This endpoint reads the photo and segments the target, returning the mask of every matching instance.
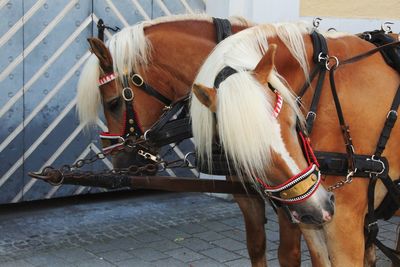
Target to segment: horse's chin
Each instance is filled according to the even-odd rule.
[[[129,168],[132,175],[155,175],[157,172],[157,166],[154,166],[154,161],[145,158],[134,151],[130,152],[122,151],[112,156],[112,162],[114,169],[122,169]]]

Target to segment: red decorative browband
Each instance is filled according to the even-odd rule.
[[[101,86],[110,82],[116,79],[117,78],[117,74],[115,73],[111,73],[107,74],[99,78],[98,83],[99,81],[99,86]]]
[[[277,99],[275,105],[273,114],[275,118],[277,118],[282,108],[283,104],[283,97],[277,92],[275,92],[275,93],[277,97]]]

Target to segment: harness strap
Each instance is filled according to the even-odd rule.
[[[392,249],[388,247],[378,240],[377,237],[379,231],[379,227],[377,221],[380,218],[377,218],[374,208],[375,187],[378,179],[381,179],[382,181],[387,187],[389,194],[396,204],[398,209],[399,205],[400,192],[395,185],[388,175],[383,176],[378,178],[377,175],[373,175],[370,180],[368,187],[368,212],[366,216],[365,223],[365,231],[366,237],[365,246],[366,248],[374,244],[390,259],[395,266],[400,266],[400,252]]]
[[[374,242],[377,247],[391,260],[394,265],[392,266],[400,266],[400,252],[390,248],[385,245],[380,241],[377,239],[375,239],[375,242]]]
[[[172,101],[160,93],[149,84],[145,82],[141,76],[137,74],[134,74],[131,76],[131,80],[135,86],[136,86],[148,94],[154,97],[161,102],[166,106],[170,106],[172,102]]]
[[[300,91],[298,99],[301,99],[304,95],[317,75],[318,73],[318,78],[313,97],[310,106],[309,111],[306,117],[306,126],[308,134],[310,134],[312,130],[314,122],[316,118],[316,112],[320,98],[324,81],[325,79],[326,69],[324,61],[326,61],[328,53],[328,49],[326,41],[324,37],[316,31],[313,31],[311,34],[314,50],[313,55],[313,60],[315,64],[316,64],[309,77],[309,78],[303,86]]]
[[[186,97],[174,103],[168,111],[164,113],[161,117],[144,135],[145,139],[149,140],[157,146],[160,147],[171,143],[175,143],[192,137],[192,134],[190,124],[190,118],[186,116],[186,108],[189,102],[190,96],[186,96]],[[176,119],[170,120],[175,116],[177,116]]]
[[[322,58],[323,59],[326,58],[328,55],[328,49],[327,44],[325,39],[321,34],[316,31],[311,32],[311,36],[313,44],[314,51],[313,55],[313,59],[314,63],[320,63]]]
[[[225,66],[217,75],[214,81],[214,88],[217,89],[219,88],[220,84],[224,81],[230,76],[238,72],[236,70],[229,66]]]
[[[391,131],[397,119],[397,111],[400,104],[400,85],[397,90],[396,94],[393,100],[390,111],[388,112],[386,120],[377,145],[374,155],[378,156],[376,157],[381,157],[382,153],[386,146],[387,142],[390,137]]]
[[[306,117],[306,123],[307,133],[311,133],[313,126],[313,124],[316,118],[316,112],[320,98],[325,78],[326,71],[325,67],[320,67],[317,83],[310,107]]]
[[[213,17],[212,19],[216,29],[216,37],[217,43],[221,42],[223,40],[231,35],[232,35],[231,23],[230,22],[228,19],[222,19]]]
[[[310,86],[312,81],[313,81],[316,76],[320,71],[320,65],[317,64],[313,69],[310,74],[310,75],[304,84],[299,91],[298,98],[300,101]],[[298,104],[300,104],[299,102]]]
[[[354,153],[354,149],[351,136],[350,137],[350,132],[349,127],[345,122],[345,121],[339,98],[337,94],[336,85],[335,86],[334,74],[336,69],[335,65],[330,71],[330,85],[336,109],[339,122],[344,140],[347,154],[348,154],[348,163],[349,171],[351,171],[355,172],[356,169],[355,164]]]
[[[397,42],[393,42],[383,45],[379,46],[366,52],[359,54],[348,59],[341,61],[340,64],[343,65],[353,63],[363,59],[383,50],[387,48],[392,47],[398,46],[400,45],[400,41],[395,41]]]
[[[366,216],[365,223],[365,227],[366,237],[365,246],[366,248],[370,246],[376,239],[377,241],[377,237],[379,230],[377,220],[375,216],[374,205],[375,192],[375,188],[378,177],[375,175],[373,176],[372,176],[369,182],[367,193],[368,207],[368,212]]]
[[[127,136],[131,135],[135,135],[137,137],[141,136],[143,132],[135,111],[132,104],[134,98],[134,94],[128,83],[128,78],[125,74],[123,77],[124,90],[123,88],[122,95],[125,102],[126,111],[125,112],[124,124],[125,124],[123,129],[124,129],[123,135]]]

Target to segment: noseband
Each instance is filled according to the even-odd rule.
[[[298,136],[301,142],[303,153],[308,163],[308,167],[299,173],[289,179],[282,184],[275,186],[268,185],[268,184],[259,178],[257,178],[260,188],[267,198],[273,199],[286,204],[293,204],[302,202],[311,197],[321,183],[321,177],[319,169],[319,165],[311,146],[310,141],[306,133],[301,126],[298,119],[297,121],[297,127]],[[214,81],[214,86],[217,90],[221,83],[230,76],[238,72],[236,70],[228,66],[226,66],[218,73]],[[283,106],[283,99],[279,92],[272,85],[268,83],[268,87],[276,94],[276,101],[273,112],[273,116],[277,118]]]
[[[259,178],[256,178],[266,196],[273,199],[286,204],[293,204],[302,202],[308,199],[316,190],[320,184],[321,180],[321,176],[318,163],[315,156],[310,144],[309,138],[305,136],[301,130],[298,130],[298,134],[300,139],[304,155],[308,163],[308,167],[299,173],[295,175],[285,182],[277,186],[271,186],[267,184]]]

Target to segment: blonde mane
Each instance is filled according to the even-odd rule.
[[[227,65],[235,69],[239,72],[231,76],[221,83],[218,90],[218,106],[217,119],[218,135],[228,158],[233,161],[235,170],[242,179],[244,176],[252,178],[258,177],[262,178],[269,163],[271,148],[277,149],[276,144],[283,144],[280,135],[280,126],[273,117],[272,106],[275,100],[270,98],[266,93],[266,89],[253,78],[249,70],[253,70],[268,48],[267,38],[277,36],[282,40],[302,68],[306,77],[308,77],[308,66],[303,35],[312,31],[303,24],[273,24],[256,26],[240,32],[221,42],[214,50],[202,66],[196,78],[195,83],[202,84],[208,87],[213,87],[214,80],[219,71]],[[191,102],[191,111],[192,127],[196,148],[202,162],[208,164],[211,168],[212,142],[215,133],[215,128],[213,114],[193,96]],[[300,120],[305,121],[295,101],[295,97],[285,81],[277,72],[273,71],[269,77],[270,82],[282,95],[286,104],[290,105]]]
[[[192,20],[207,21],[212,22],[212,17],[205,14],[186,14],[182,15],[177,15],[162,17],[149,21],[144,21],[129,27],[124,28],[119,32],[112,36],[108,42],[108,46],[113,58],[114,71],[117,72],[119,77],[128,72],[129,74],[133,72],[140,73],[140,67],[148,64],[151,59],[151,54],[152,46],[149,40],[145,37],[144,29],[159,24],[177,21]],[[84,67],[78,83],[78,96],[77,108],[79,117],[81,124],[91,124],[97,122],[99,108],[101,103],[101,97],[98,85],[98,81],[100,73],[99,63],[96,56],[93,53],[89,58]],[[233,25],[252,26],[253,24],[243,18],[238,17],[229,18]]]

